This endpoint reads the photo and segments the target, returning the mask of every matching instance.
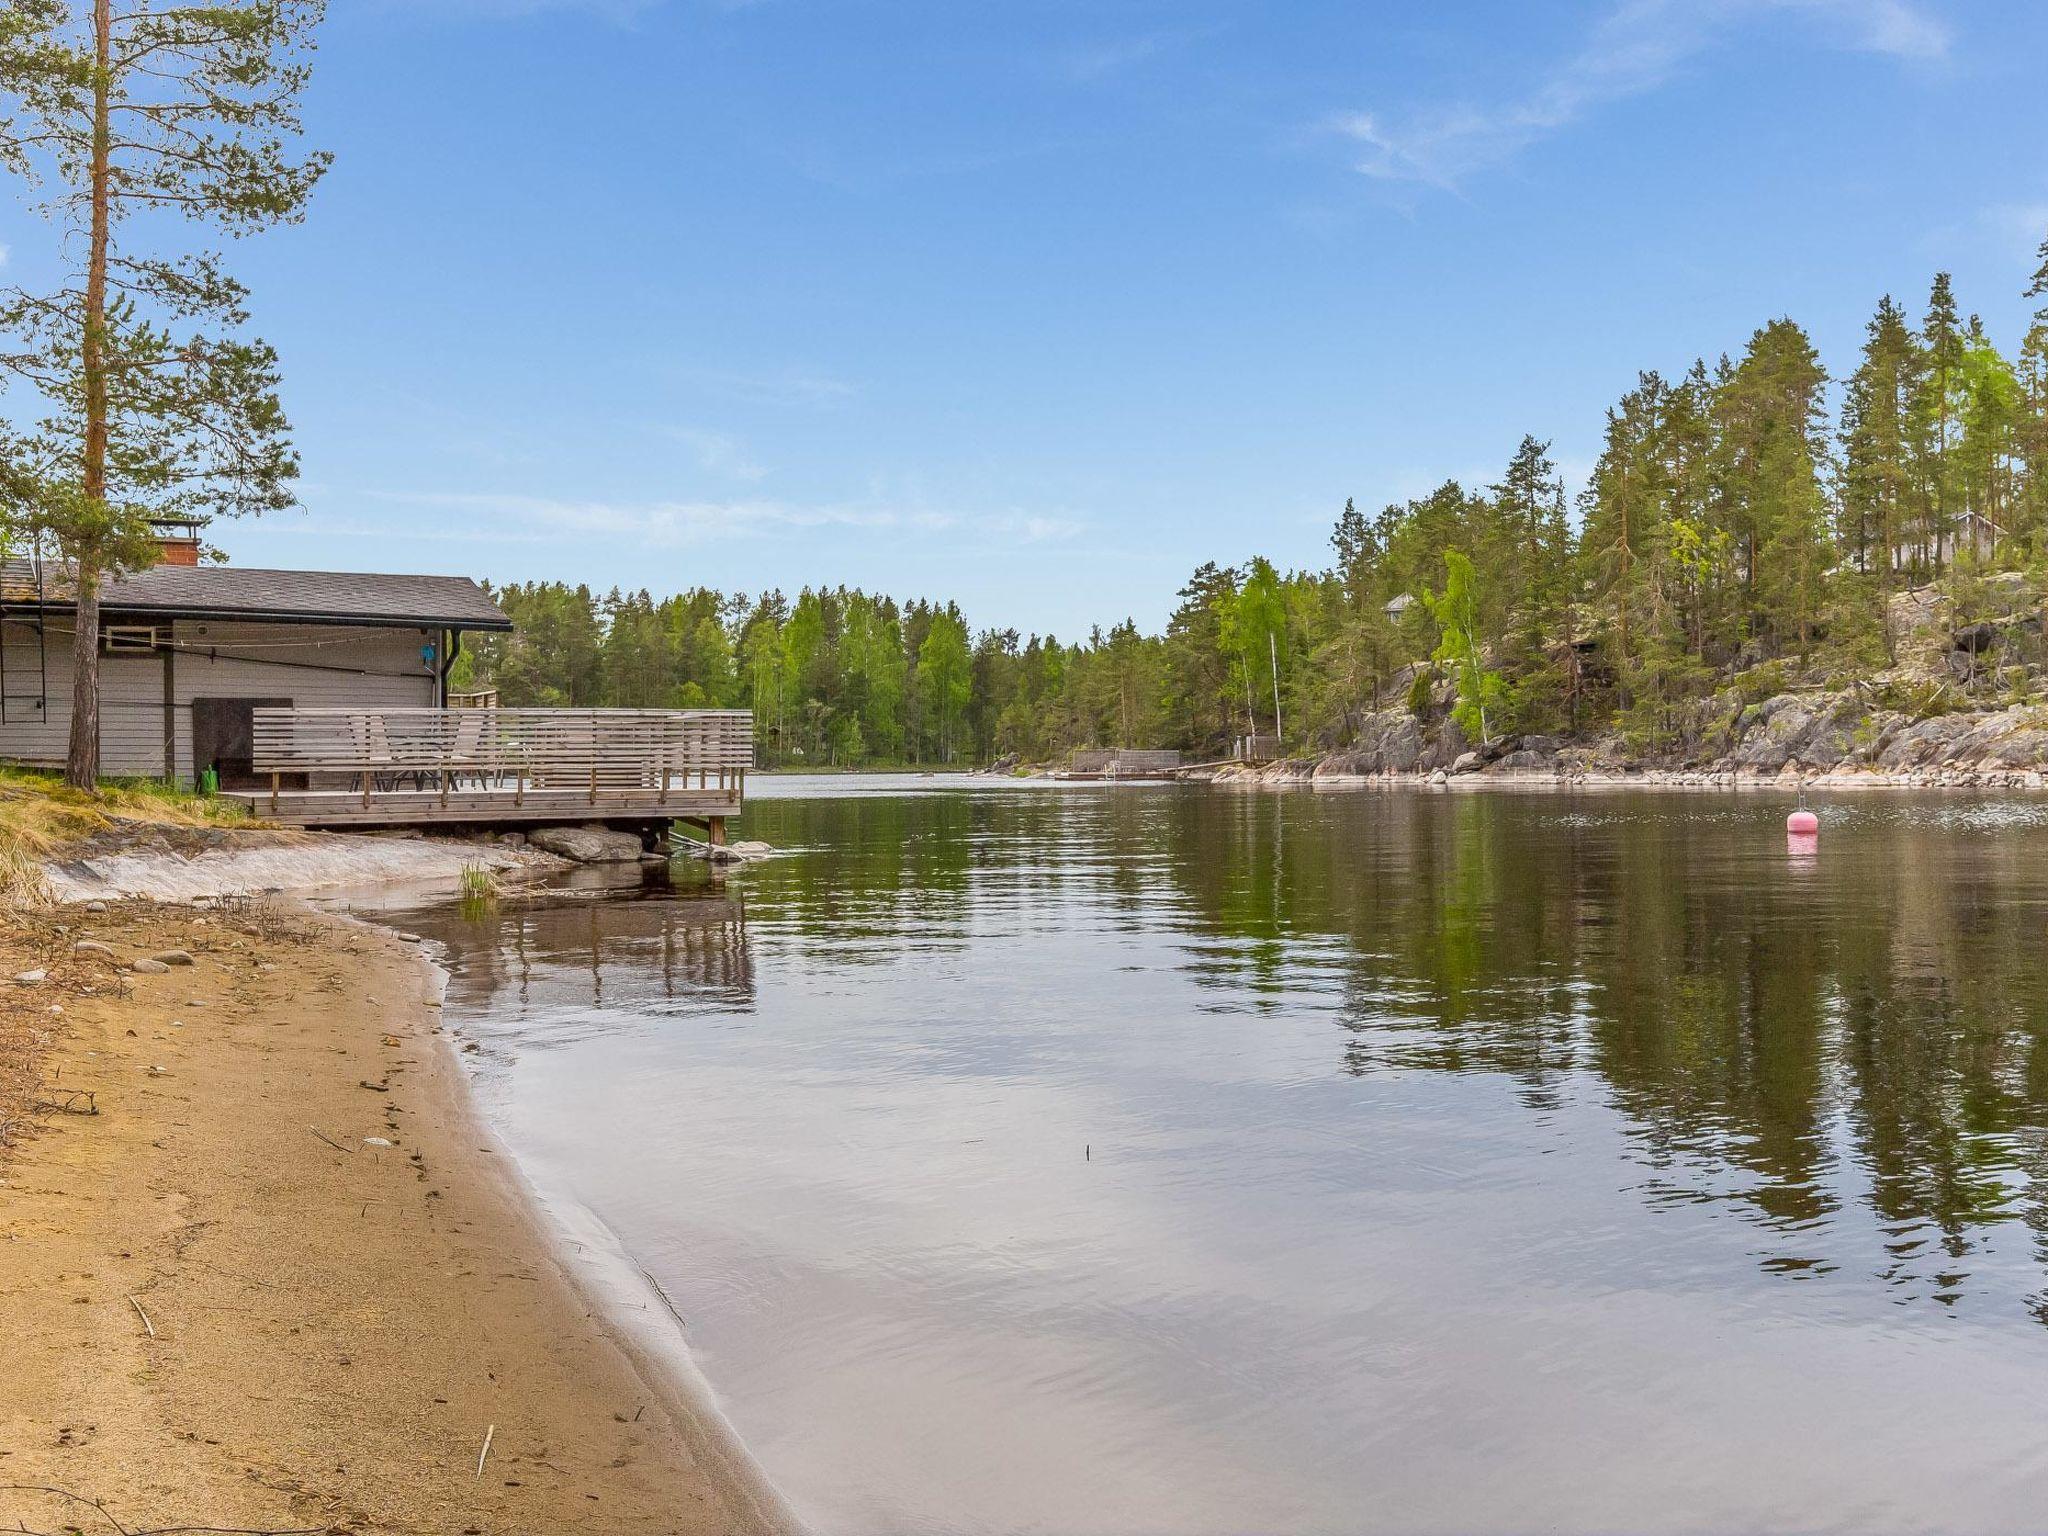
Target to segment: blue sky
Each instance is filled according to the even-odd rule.
[[[1329,525],[1348,494],[1370,507],[1455,477],[1489,480],[1526,430],[1579,473],[1595,454],[1602,411],[1647,366],[1678,370],[1783,312],[1803,321],[1841,372],[1881,291],[1918,303],[1939,266],[2008,345],[2020,334],[2031,252],[2048,229],[2048,7],[2037,0],[1601,0],[1597,3],[1237,3],[1221,0],[333,0],[307,111],[311,140],[338,156],[306,225],[236,248],[262,331],[281,348],[304,462],[304,511],[220,530],[236,562],[747,589],[832,581],[960,599],[971,621],[1071,634],[1130,615],[1154,626],[1201,559],[1323,563]],[[0,235],[21,256],[46,234],[8,205]]]

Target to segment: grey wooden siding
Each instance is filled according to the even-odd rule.
[[[435,704],[435,679],[421,659],[421,647],[439,636],[426,630],[181,621],[169,627],[173,647],[176,772],[181,781],[193,778],[190,702],[201,697],[257,697],[287,699],[302,707],[392,708]],[[6,711],[0,727],[0,759],[39,766],[61,766],[69,732],[72,634],[67,620],[51,623],[47,640],[47,706],[40,710],[34,626],[9,620],[4,637]],[[101,746],[103,773],[159,777],[164,773],[164,657],[161,653],[101,657]]]

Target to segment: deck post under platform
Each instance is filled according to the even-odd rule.
[[[723,847],[727,844],[726,821],[725,816],[712,816],[707,819],[707,834],[710,845],[716,847]]]

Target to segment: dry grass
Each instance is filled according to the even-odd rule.
[[[69,1106],[65,1095],[51,1093],[45,1081],[43,1059],[62,1022],[62,1007],[82,995],[127,995],[127,979],[103,963],[73,951],[71,932],[54,915],[20,908],[7,912],[0,930],[0,1151],[17,1141],[46,1111]],[[29,986],[13,981],[16,974],[43,971],[43,980]]]
[[[152,780],[107,781],[95,795],[66,787],[57,775],[0,767],[0,908],[36,904],[45,897],[41,863],[66,845],[124,822],[171,826],[197,826],[246,823],[246,812],[236,803],[187,794]]]

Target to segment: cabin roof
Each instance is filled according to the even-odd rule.
[[[176,617],[265,622],[445,628],[479,631],[510,631],[514,625],[477,583],[468,577],[262,569],[238,567],[162,565],[107,581],[101,593],[101,609],[109,617]],[[9,560],[0,569],[0,607],[18,612],[38,607],[37,575],[28,560]],[[73,607],[74,590],[68,569],[44,565],[41,605],[62,610]]]

